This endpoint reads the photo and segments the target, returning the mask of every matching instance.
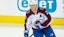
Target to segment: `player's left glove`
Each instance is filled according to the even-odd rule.
[[[43,29],[43,25],[42,27],[40,23],[37,23],[39,24],[35,24],[37,25],[37,29],[39,30]]]
[[[24,33],[24,37],[28,37],[28,30],[25,30]]]
[[[43,29],[43,25],[42,27],[41,24],[39,20],[36,21],[37,29],[38,30],[42,30]]]

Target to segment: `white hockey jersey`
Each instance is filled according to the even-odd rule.
[[[38,26],[48,27],[51,20],[51,16],[46,12],[46,9],[40,8],[38,8],[37,13],[38,14],[34,14],[30,9],[26,14],[26,18],[25,23],[25,30],[29,30],[31,26],[32,28],[33,29],[37,29],[36,26],[37,26],[36,21],[39,20],[41,24]]]

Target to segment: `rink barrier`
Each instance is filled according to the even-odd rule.
[[[1,22],[4,23],[13,23],[24,24],[25,20],[25,16],[12,16],[0,15],[0,24]],[[64,18],[52,18],[52,20],[51,25],[55,25],[56,26],[57,25],[64,26]]]

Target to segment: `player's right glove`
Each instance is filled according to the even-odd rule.
[[[28,37],[28,30],[25,30],[24,33],[24,37]]]

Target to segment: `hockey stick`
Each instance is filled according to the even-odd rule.
[[[32,34],[28,37],[32,37],[34,35]]]

